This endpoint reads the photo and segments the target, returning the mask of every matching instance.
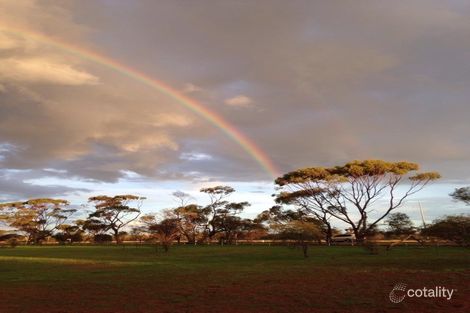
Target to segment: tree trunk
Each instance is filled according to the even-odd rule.
[[[169,245],[169,243],[164,241],[163,244],[163,246],[164,252],[168,252],[169,250],[170,243]]]
[[[362,229],[360,230],[357,228],[353,228],[353,232],[356,238],[357,245],[358,244],[363,244],[366,238],[365,239],[365,234],[363,230]]]
[[[116,244],[121,244],[122,242],[119,234],[119,230],[113,230],[114,234],[114,239],[115,237]]]
[[[304,258],[308,258],[308,243],[307,243],[303,241],[302,242],[302,247]]]
[[[326,223],[327,228],[325,236],[325,240],[327,245],[330,246],[331,244],[331,240],[333,235],[332,232],[332,228],[330,224],[331,223]]]

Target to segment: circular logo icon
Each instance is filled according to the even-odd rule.
[[[389,298],[392,303],[399,303],[403,301],[406,295],[405,293],[407,285],[404,283],[397,283],[392,290],[389,295]]]

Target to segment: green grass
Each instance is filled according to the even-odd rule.
[[[383,249],[379,255],[370,255],[359,247],[312,247],[309,251],[309,258],[304,259],[301,250],[279,246],[174,246],[167,254],[150,246],[36,246],[0,249],[0,290],[8,290],[8,294],[0,298],[0,312],[37,312],[74,312],[114,312],[118,306],[122,312],[146,312],[146,309],[135,309],[142,303],[152,304],[176,312],[194,308],[188,312],[222,311],[229,301],[234,312],[248,311],[289,312],[293,307],[298,313],[313,308],[328,310],[348,307],[365,308],[383,307],[391,304],[384,300],[390,285],[398,281],[453,284],[465,292],[470,266],[470,250],[456,247],[397,247],[388,252]],[[325,290],[343,290],[345,285],[356,285],[368,292],[362,295],[355,290],[339,292],[322,296]],[[56,300],[43,303],[44,295]]]

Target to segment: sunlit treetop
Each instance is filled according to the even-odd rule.
[[[282,186],[286,184],[295,183],[302,183],[313,180],[320,181],[326,181],[324,182],[333,181],[339,181],[345,178],[341,176],[333,173],[333,168],[316,167],[306,168],[290,172],[276,179],[275,182],[277,185]]]
[[[236,191],[235,190],[235,189],[229,186],[215,186],[217,187],[203,188],[199,191],[202,192],[210,194],[213,194],[228,195]]]
[[[65,206],[69,205],[69,201],[61,199],[43,198],[38,198],[36,199],[32,199],[25,201],[21,202],[21,201],[0,204],[0,209],[3,208],[28,208],[32,209],[45,207],[49,207],[53,206],[56,207]]]
[[[398,162],[389,162],[381,160],[365,160],[361,161],[355,160],[344,165],[327,168],[323,167],[316,167],[301,169],[288,173],[276,179],[276,185],[283,186],[287,184],[305,183],[311,181],[319,181],[337,183],[344,182],[353,179],[364,177],[374,177],[378,178],[388,176],[403,176],[419,170],[419,165],[415,163],[402,161]],[[418,173],[408,178],[413,181],[437,180],[442,176],[436,172],[427,172],[425,173]]]

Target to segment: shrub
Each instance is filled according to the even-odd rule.
[[[454,216],[447,216],[443,218],[439,219],[435,221],[425,229],[422,231],[422,235],[427,236],[437,237],[443,239],[452,241],[459,245],[466,246],[470,245],[470,215],[456,215]]]
[[[113,238],[111,235],[107,234],[95,234],[93,240],[96,243],[103,243],[112,242]]]

